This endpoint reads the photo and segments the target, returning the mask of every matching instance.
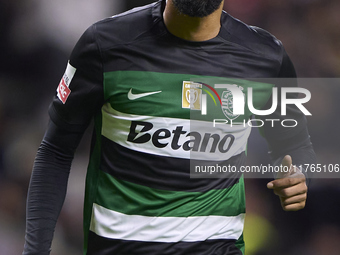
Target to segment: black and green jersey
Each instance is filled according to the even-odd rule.
[[[245,198],[243,177],[238,173],[232,173],[226,178],[190,178],[190,168],[212,164],[239,166],[244,164],[250,127],[241,125],[228,126],[224,125],[212,126],[213,119],[226,119],[241,122],[252,117],[248,110],[244,116],[236,116],[230,113],[230,93],[215,84],[229,84],[242,87],[246,98],[246,88],[253,87],[254,103],[257,109],[263,108],[270,100],[272,86],[246,79],[255,78],[295,77],[295,71],[280,42],[262,29],[247,26],[223,11],[220,31],[217,37],[203,42],[185,41],[170,34],[163,23],[162,12],[166,1],[159,2],[127,12],[99,22],[90,27],[81,38],[73,51],[65,74],[57,90],[57,94],[50,108],[51,120],[62,128],[72,131],[83,130],[94,116],[95,132],[87,176],[84,212],[84,223],[85,237],[84,254],[106,255],[111,254],[171,254],[175,255],[186,254],[212,255],[217,254],[242,254],[244,250],[242,234],[245,214]],[[288,132],[279,127],[263,131],[272,149],[280,141],[295,139],[296,135],[306,132],[304,120],[298,113],[292,112],[294,119],[299,119],[299,125]]]

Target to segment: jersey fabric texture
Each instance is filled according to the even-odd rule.
[[[250,131],[249,127],[238,126],[233,128],[223,127],[212,129],[211,120],[215,118],[225,118],[221,106],[217,107],[209,97],[207,118],[193,110],[194,105],[186,107],[182,104],[190,102],[190,96],[197,97],[198,93],[203,93],[201,85],[190,91],[191,80],[203,81],[214,80],[253,88],[256,107],[263,108],[270,101],[272,85],[266,86],[260,83],[249,81],[245,78],[295,77],[295,71],[279,40],[262,29],[248,26],[223,12],[220,31],[217,37],[203,42],[189,42],[176,37],[167,31],[162,17],[165,1],[158,2],[100,21],[89,28],[83,35],[72,52],[68,66],[56,96],[49,110],[51,119],[55,124],[65,130],[74,131],[84,130],[94,116],[95,128],[87,176],[84,212],[84,229],[85,233],[84,254],[104,255],[113,254],[171,254],[175,255],[186,254],[215,255],[244,253],[243,230],[245,211],[245,197],[243,176],[235,173],[226,178],[190,178],[190,170],[193,165],[205,165],[214,164],[240,166],[245,162],[247,141]],[[289,118],[298,119],[299,125],[293,129],[278,127],[274,129],[264,127],[264,134],[275,156],[282,155],[278,143],[294,141],[297,146],[309,140],[303,116],[293,108],[288,112]],[[189,84],[189,92],[184,93],[185,84]],[[250,119],[249,113],[242,118]],[[221,90],[220,97],[226,96]]]

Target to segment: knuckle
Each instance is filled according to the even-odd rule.
[[[306,184],[304,184],[304,190],[303,188],[304,193],[307,193],[308,192],[308,188]]]
[[[306,201],[307,199],[307,193],[303,194],[303,201]]]
[[[306,203],[305,202],[305,201],[298,203],[293,204],[287,203],[285,202],[287,201],[283,201],[282,200],[281,205],[284,211],[297,211],[302,209],[305,208]]]
[[[305,206],[305,202],[301,202],[297,204],[296,210],[300,210],[304,208]]]
[[[301,187],[299,190],[299,194],[301,194],[307,196],[307,194],[308,188],[305,186]]]
[[[294,185],[295,181],[294,178],[290,178],[288,179],[288,183],[290,186]]]

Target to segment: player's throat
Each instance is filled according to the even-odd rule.
[[[211,14],[207,16],[202,18],[196,17],[191,17],[187,15],[180,13],[173,3],[172,0],[168,0],[163,13],[163,17],[165,25],[170,33],[179,38],[190,41],[206,41],[216,37],[219,33],[221,25],[221,18],[224,0],[218,9]]]

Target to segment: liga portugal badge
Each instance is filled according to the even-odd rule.
[[[75,68],[68,63],[66,70],[63,76],[57,89],[57,96],[63,104],[65,104],[71,92],[70,88],[69,87],[72,80],[76,71],[76,68]]]
[[[202,84],[196,83],[189,81],[183,81],[182,96],[182,108],[188,108],[192,110],[201,110],[202,87]]]

